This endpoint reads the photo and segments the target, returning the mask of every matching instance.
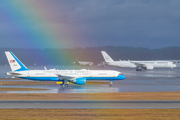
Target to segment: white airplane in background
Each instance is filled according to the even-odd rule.
[[[83,61],[76,61],[74,62],[80,65],[85,66],[87,65],[90,66],[94,65],[93,62]]]
[[[84,70],[86,69],[78,70],[58,70],[54,69],[48,70],[47,69],[43,70],[31,70],[26,67],[12,52],[6,51],[5,53],[9,63],[12,71],[7,73],[7,75],[11,75],[10,76],[24,79],[42,81],[60,81],[63,83],[61,84],[63,87],[67,87],[68,86],[68,82],[73,82],[71,83],[82,85],[86,83],[86,80],[110,80],[110,85],[111,87],[115,79],[116,80],[122,80],[126,78],[125,76],[121,74],[122,73],[117,71],[111,70]]]
[[[172,68],[177,67],[173,62],[169,61],[129,61],[131,60],[125,61],[114,61],[105,51],[101,51],[102,54],[105,60],[105,63],[108,65],[112,66],[125,67],[132,68],[136,68],[136,71],[141,71],[143,69],[151,70],[155,68],[169,68],[174,69]]]

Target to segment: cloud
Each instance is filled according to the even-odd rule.
[[[26,8],[26,10],[22,11],[22,17],[16,17],[13,19],[27,23],[30,30],[34,31],[38,30],[45,25],[47,29],[51,29],[52,31],[56,31],[55,33],[57,40],[63,35],[69,45],[73,41],[77,41],[76,44],[71,45],[71,47],[84,46],[94,46],[113,45],[136,46],[137,38],[137,32],[139,29],[140,33],[141,45],[144,46],[154,47],[154,43],[157,42],[156,47],[161,47],[165,46],[178,45],[180,37],[179,33],[180,29],[180,10],[179,6],[180,2],[179,0],[67,0],[39,0],[37,3],[37,0],[32,0],[25,3],[27,4],[22,4],[24,9]],[[5,17],[3,11],[0,11],[0,24],[6,27],[7,30],[16,30],[20,29],[16,26],[12,28],[13,20],[8,20],[8,17]],[[18,3],[24,2],[22,0],[18,0]],[[174,42],[168,42],[172,38]],[[62,33],[58,33],[58,31],[63,31]],[[0,5],[4,4],[0,1]],[[5,25],[3,21],[7,23]]]

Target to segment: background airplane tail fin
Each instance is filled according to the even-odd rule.
[[[105,62],[113,62],[114,61],[105,51],[101,51],[102,54],[104,58]]]
[[[5,53],[10,66],[12,71],[21,71],[28,70],[30,69],[26,69],[28,68],[15,56],[12,52],[6,51]]]

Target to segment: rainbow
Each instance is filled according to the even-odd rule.
[[[3,34],[5,38],[9,41],[8,45],[13,45],[14,48],[38,48],[42,49],[47,48],[73,48],[75,43],[77,44],[78,41],[73,39],[74,37],[72,36],[76,35],[76,39],[81,39],[80,35],[81,31],[77,31],[73,24],[70,24],[70,22],[65,22],[68,20],[67,15],[64,14],[65,11],[60,10],[62,9],[57,9],[58,7],[56,4],[57,1],[53,1],[49,0],[50,1],[28,0],[5,0],[2,2],[1,0],[0,10],[3,17],[4,18],[1,18],[0,26],[0,31],[3,31]],[[57,56],[51,54],[47,54],[47,58],[56,58]],[[70,59],[70,55],[64,55],[65,59]]]

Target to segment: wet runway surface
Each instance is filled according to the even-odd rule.
[[[88,85],[78,85],[70,84],[68,88],[64,89],[63,89],[58,85],[0,85],[0,88],[38,88],[47,89],[49,90],[35,91],[1,91],[0,93],[99,93],[118,92],[163,92],[176,91],[180,91],[180,68],[176,68],[172,70],[168,69],[155,69],[152,71],[146,71],[148,70],[136,72],[135,69],[127,68],[122,68],[107,67],[102,69],[112,69],[120,71],[126,76],[126,80],[115,81],[112,87],[109,87],[109,81],[105,81],[103,82],[108,82],[108,84]],[[0,82],[3,81],[2,79]],[[19,81],[21,80],[16,80]]]
[[[1,85],[1,81],[9,81],[7,82],[15,81],[19,82],[21,81],[23,82],[27,80],[5,80],[1,79],[0,82],[0,88],[38,88],[47,89],[49,90],[27,91],[0,91],[0,93],[100,93],[123,92],[163,92],[180,91],[180,68],[176,68],[172,70],[168,69],[155,69],[152,71],[142,71],[138,72],[134,69],[122,68],[106,67],[104,68],[96,68],[98,69],[107,69],[116,70],[121,72],[126,76],[126,80],[115,81],[115,82],[112,87],[109,87],[108,83],[111,81],[104,81],[102,82],[107,82],[108,84],[88,85],[78,85],[70,84],[68,88],[64,89],[58,85]],[[124,109],[135,109],[135,108],[139,109],[144,108],[142,109],[156,108],[160,109],[161,108],[169,109],[170,108],[179,109],[180,107],[180,101],[124,101],[50,101],[45,101],[41,100],[39,101],[35,100],[29,101],[17,101],[15,100],[11,101],[7,100],[9,101],[0,101],[0,108],[17,108],[24,109],[26,108],[31,109],[35,108],[40,109],[48,109],[55,108],[59,109],[63,108],[88,109],[97,109],[104,108],[108,109],[112,108],[113,109],[117,108]],[[96,69],[92,67],[88,69]]]
[[[0,107],[1,109],[5,108],[22,109],[44,109],[50,109],[55,108],[62,109],[67,108],[76,109],[80,108],[79,109],[118,109],[156,109],[173,109],[171,108],[179,109],[180,107],[180,101],[85,101],[87,100],[79,101],[41,101],[43,100],[35,101],[26,101],[22,100],[24,101],[0,101]]]

